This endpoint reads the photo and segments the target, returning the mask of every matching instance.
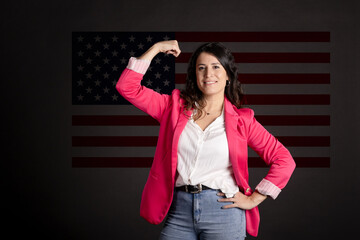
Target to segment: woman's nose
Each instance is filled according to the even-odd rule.
[[[207,68],[205,73],[207,77],[208,76],[211,76],[213,73],[212,69]]]

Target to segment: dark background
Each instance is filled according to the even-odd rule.
[[[259,239],[343,239],[357,235],[359,207],[359,115],[359,25],[359,1],[311,0],[290,0],[172,1],[119,1],[21,1],[1,3],[1,89],[3,146],[1,159],[2,179],[2,234],[10,233],[13,239],[22,236],[52,239],[157,239],[161,227],[149,224],[139,216],[140,197],[149,169],[71,168],[71,32],[76,31],[331,31],[331,168],[323,169],[311,168],[297,168],[288,185],[275,201],[269,199],[260,205],[261,217]],[[256,182],[266,174],[267,169],[251,169],[252,183]]]

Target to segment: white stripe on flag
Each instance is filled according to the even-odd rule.
[[[330,115],[330,105],[267,105],[255,105],[249,107],[255,111],[255,116],[262,115]],[[147,115],[142,111],[138,109],[132,105],[121,105],[111,106],[107,105],[103,106],[78,106],[74,105],[72,109],[74,115]]]
[[[326,42],[317,42],[319,43],[313,42],[240,42],[242,43],[234,42],[224,42],[223,44],[227,47],[233,52],[330,52],[330,43]],[[182,52],[186,52],[191,53],[199,46],[205,42],[180,42],[179,46]]]
[[[159,132],[159,126],[95,126],[73,126],[73,132],[75,136],[158,136]],[[266,129],[271,133],[276,136],[327,136],[330,130],[330,126],[266,126],[265,124]]]
[[[72,155],[75,157],[89,157],[87,156],[96,157],[153,157],[155,152],[155,147],[95,147],[97,148],[91,147],[72,148]],[[287,147],[291,153],[293,157],[329,157],[329,147]],[[250,148],[248,148],[249,157],[258,157],[258,155]]]
[[[330,73],[330,68],[329,64],[325,63],[239,63],[237,65],[240,73]],[[187,73],[187,63],[176,63],[176,74],[183,73]]]
[[[243,89],[246,95],[247,94],[330,94],[330,85],[326,84],[242,84]],[[185,84],[177,84],[174,86],[178,89],[183,89],[185,88]]]

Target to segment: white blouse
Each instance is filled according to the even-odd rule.
[[[183,131],[180,136],[178,147],[178,158],[177,169],[178,175],[176,181],[176,186],[191,185],[202,184],[214,189],[220,189],[228,197],[232,197],[239,189],[234,179],[232,167],[229,157],[229,153],[228,144],[225,131],[224,110],[223,108],[221,115],[218,117],[203,131],[198,124],[194,122],[193,118],[190,118]]]

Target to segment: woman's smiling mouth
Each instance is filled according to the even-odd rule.
[[[209,85],[217,83],[217,81],[204,81],[204,84]]]

